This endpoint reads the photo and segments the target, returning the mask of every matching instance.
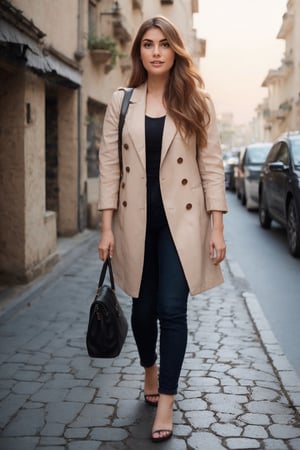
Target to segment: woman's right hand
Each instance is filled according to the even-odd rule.
[[[101,236],[98,247],[99,257],[103,262],[107,257],[109,253],[111,258],[113,257],[114,247],[114,236],[112,230],[103,230],[101,234]]]

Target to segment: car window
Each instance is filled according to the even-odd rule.
[[[270,149],[270,146],[262,146],[260,147],[249,147],[247,150],[245,158],[245,163],[248,164],[263,164]]]
[[[279,148],[279,150],[276,157],[276,161],[284,163],[285,165],[289,165],[289,160],[288,147],[286,143],[285,142],[281,142]]]
[[[275,144],[274,144],[268,155],[267,159],[267,163],[270,163],[276,161],[277,155],[280,148],[280,142]]]
[[[292,142],[292,152],[294,163],[296,166],[300,166],[300,139]]]

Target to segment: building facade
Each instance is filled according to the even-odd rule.
[[[112,93],[118,86],[126,84],[130,71],[130,48],[135,32],[142,20],[157,14],[165,15],[176,23],[197,63],[204,52],[205,42],[197,38],[193,25],[193,13],[198,12],[198,0],[184,0],[177,2],[170,0],[154,0],[150,2],[141,0],[0,0],[0,198],[1,210],[0,233],[0,283],[28,282],[43,272],[58,260],[56,249],[58,236],[70,236],[82,231],[87,227],[97,227],[99,220],[97,204],[98,153],[104,115]]]
[[[289,0],[287,3],[287,10],[282,19],[282,23],[277,38],[285,40],[285,51],[279,69],[270,69],[261,86],[268,88],[268,96],[261,105],[257,107],[257,122],[256,126],[257,130],[265,140],[273,140],[285,131],[291,131],[300,130],[300,0]]]

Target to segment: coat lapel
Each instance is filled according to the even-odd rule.
[[[128,116],[127,121],[128,127],[128,131],[134,146],[138,154],[144,168],[146,168],[145,143],[145,119],[146,103],[147,83],[135,88],[130,101],[131,105],[128,111]],[[174,122],[167,113],[163,134],[161,156],[161,166],[164,160],[177,131]]]
[[[146,100],[147,84],[145,84],[136,88],[135,88],[130,101],[131,104],[128,111],[127,123],[128,125],[128,131],[131,138],[133,144],[138,154],[144,169],[146,168],[145,145],[145,119]]]
[[[160,166],[162,166],[162,164],[170,147],[175,136],[177,131],[175,124],[168,114],[167,113],[166,117],[163,135],[162,144],[161,157],[161,161]]]

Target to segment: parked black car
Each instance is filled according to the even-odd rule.
[[[255,142],[247,145],[240,155],[240,159],[237,168],[236,189],[237,197],[241,200],[242,204],[246,206],[248,210],[254,209],[258,210],[258,190],[260,173],[264,162],[272,144],[271,142]]]
[[[234,169],[238,163],[238,150],[230,150],[232,151],[227,151],[223,152],[223,160],[225,176],[225,186],[227,190],[234,191],[235,189]]]
[[[296,257],[300,255],[300,131],[296,132],[289,132],[279,137],[274,143],[267,157],[260,176],[259,191],[259,217],[260,223],[263,228],[270,228],[272,220],[274,220],[286,228],[289,248],[292,255]]]

